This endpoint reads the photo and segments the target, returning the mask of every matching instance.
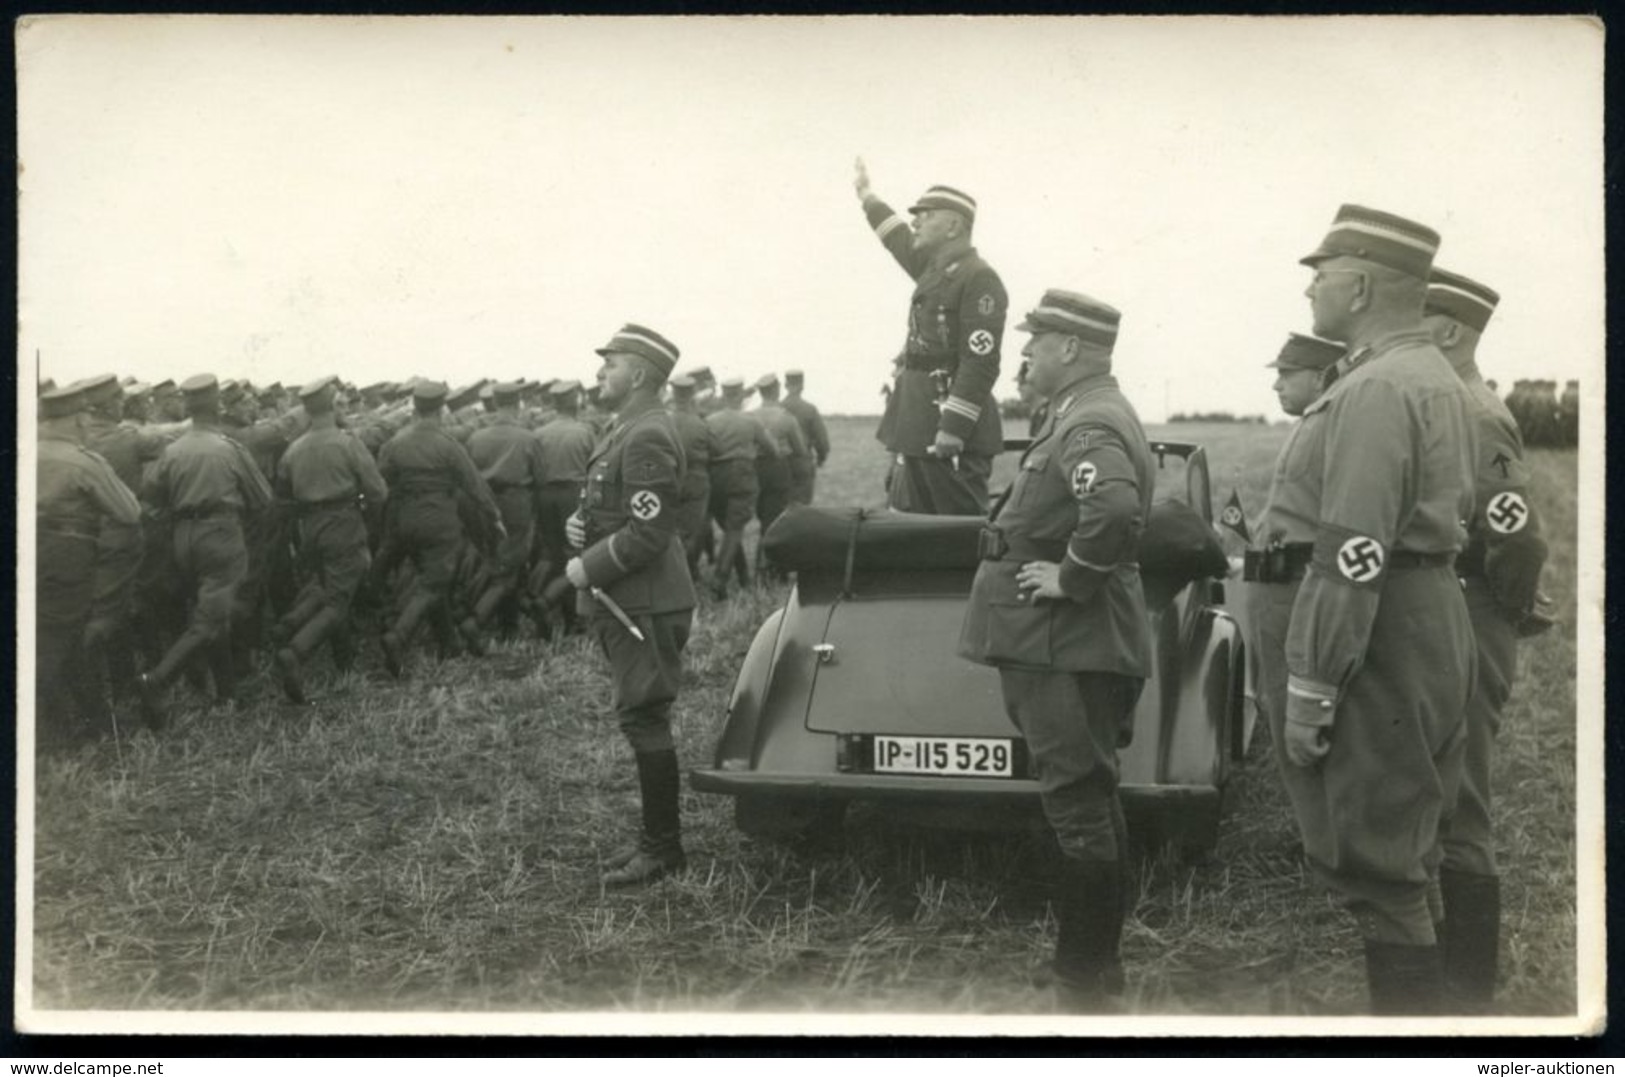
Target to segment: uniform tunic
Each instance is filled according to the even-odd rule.
[[[791,499],[793,504],[812,504],[815,496],[817,470],[825,464],[831,451],[827,427],[818,408],[798,394],[793,393],[783,400],[782,405],[800,424],[811,455],[802,461],[799,473],[793,470]]]
[[[495,570],[498,576],[517,578],[526,566],[533,542],[538,504],[545,473],[542,447],[533,432],[524,427],[516,417],[497,412],[469,437],[468,450],[475,465],[490,487],[499,508],[507,535],[497,551]]]
[[[562,573],[568,554],[564,522],[578,509],[588,461],[596,444],[596,436],[585,422],[573,416],[559,415],[533,432],[541,447],[543,478],[538,504],[538,523],[541,551],[550,566],[546,575],[550,578]]]
[[[1131,737],[1134,705],[1152,664],[1152,639],[1137,561],[1139,539],[1148,518],[1155,478],[1153,460],[1138,416],[1109,374],[1091,375],[1059,391],[1052,421],[1022,456],[1019,472],[983,540],[983,559],[973,583],[959,645],[961,657],[999,668],[1006,709],[1032,752],[1045,811],[1064,852],[1080,860],[1112,861],[1120,858],[1125,827],[1116,794],[1118,771],[1116,748]],[[1031,561],[1059,562],[1063,600],[1031,600],[1016,584],[1020,566]]]
[[[707,514],[710,486],[710,471],[713,443],[712,430],[706,420],[690,407],[674,407],[671,413],[683,451],[686,464],[682,488],[679,493],[678,528],[685,547],[692,550],[708,529]]]
[[[101,636],[109,635],[131,619],[146,541],[141,524],[123,525],[106,520],[99,536],[92,633]],[[157,459],[165,447],[179,432],[163,436],[127,423],[117,423],[99,416],[87,415],[85,423],[85,447],[103,458],[126,487],[133,492],[141,488],[143,468]]]
[[[1533,606],[1546,551],[1539,520],[1529,496],[1530,475],[1517,425],[1503,402],[1485,384],[1474,363],[1459,372],[1470,397],[1478,442],[1477,465],[1474,474],[1475,508],[1469,520],[1467,544],[1456,563],[1463,584],[1476,647],[1476,682],[1466,710],[1466,745],[1461,783],[1454,809],[1447,818],[1443,839],[1443,867],[1490,877],[1497,873],[1491,818],[1491,775],[1494,740],[1517,674],[1517,618]]]
[[[282,456],[278,470],[279,491],[292,502],[297,524],[300,551],[312,581],[322,595],[323,604],[345,614],[371,563],[367,532],[358,498],[381,505],[387,496],[387,486],[373,458],[355,434],[335,426],[318,426],[298,437]]]
[[[35,603],[36,699],[41,720],[37,733],[42,741],[71,734],[76,706],[81,720],[96,720],[105,707],[89,690],[97,682],[86,659],[83,637],[96,597],[99,534],[104,525],[139,534],[140,507],[133,493],[118,478],[106,460],[67,438],[42,430],[38,448],[36,506],[36,598]]]
[[[245,447],[212,427],[195,427],[166,447],[147,482],[148,501],[172,517],[172,556],[185,586],[197,598],[185,636],[215,642],[228,633],[238,592],[248,573],[248,558],[242,517],[261,513],[271,504],[271,488]]]
[[[892,488],[892,506],[904,512],[980,513],[986,509],[987,462],[1002,450],[1002,426],[992,390],[1000,369],[1000,351],[1008,298],[997,273],[970,248],[945,256],[914,250],[908,225],[878,198],[865,199],[864,213],[883,245],[916,284],[910,304],[906,342],[880,435],[889,450],[903,459]],[[926,454],[939,429],[964,440],[966,461],[957,469]]]
[[[387,568],[400,556],[410,556],[417,568],[414,588],[420,596],[438,599],[448,594],[456,573],[459,548],[465,536],[458,497],[470,499],[484,523],[492,528],[501,517],[486,482],[481,478],[464,448],[442,429],[436,419],[421,418],[392,437],[380,453],[379,470],[390,490],[388,537],[381,560]]]
[[[754,413],[772,440],[777,451],[773,454],[759,454],[757,460],[758,482],[757,516],[765,530],[792,502],[792,494],[796,475],[810,464],[810,453],[799,424],[789,412],[777,404],[763,404]]]
[[[580,557],[591,586],[600,588],[638,623],[646,639],[639,643],[587,590],[579,593],[578,608],[611,665],[618,723],[636,752],[658,751],[673,748],[668,714],[681,680],[681,652],[687,641],[696,598],[677,528],[677,510],[685,463],[673,418],[654,401],[645,408],[620,415],[590,457],[581,513],[587,544]]]
[[[777,446],[756,415],[726,406],[705,416],[713,438],[710,462],[710,509],[712,518],[726,531],[743,529],[756,512],[759,484],[755,461],[759,453],[777,454]]]
[[[1464,744],[1462,715],[1474,674],[1473,641],[1465,603],[1451,564],[1464,539],[1461,521],[1471,513],[1475,439],[1466,392],[1425,331],[1386,334],[1338,362],[1339,378],[1306,412],[1300,436],[1318,439],[1319,472],[1283,482],[1283,500],[1315,518],[1314,552],[1293,604],[1285,641],[1289,694],[1336,701],[1329,753],[1314,768],[1284,767],[1308,858],[1319,875],[1348,902],[1367,938],[1412,945],[1432,945],[1434,936],[1427,900],[1427,879],[1437,861],[1441,811],[1454,800]]]

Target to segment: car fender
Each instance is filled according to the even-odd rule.
[[[794,589],[786,606],[773,611],[755,633],[735,680],[719,740],[714,753],[714,764],[721,769],[741,769],[748,766],[753,757],[762,715],[774,681],[784,643],[782,630],[788,610],[795,605]]]

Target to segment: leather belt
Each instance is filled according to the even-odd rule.
[[[1391,552],[1386,567],[1391,570],[1409,570],[1451,566],[1457,557],[1454,551],[1428,553],[1404,550]]]
[[[1274,583],[1291,583],[1302,579],[1313,556],[1313,543],[1286,543],[1271,546],[1264,549],[1250,549],[1244,552],[1243,580],[1247,582]],[[1389,552],[1384,567],[1390,571],[1402,571],[1449,566],[1457,559],[1453,552],[1427,553],[1401,550]]]
[[[1063,540],[1047,540],[1033,539],[1019,535],[1008,535],[998,527],[987,525],[982,528],[978,535],[978,557],[984,561],[1042,561],[1059,562],[1066,556],[1067,543]]]
[[[302,515],[315,512],[356,506],[356,495],[351,495],[347,497],[314,501],[294,501],[293,506],[295,512]]]
[[[235,517],[240,513],[236,507],[222,504],[213,504],[188,508],[176,508],[171,511],[172,518],[179,520],[198,520],[228,517]]]

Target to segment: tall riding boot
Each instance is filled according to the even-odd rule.
[[[436,602],[438,596],[417,592],[410,597],[390,630],[386,631],[382,639],[385,662],[388,671],[397,678],[403,675],[404,663],[404,654],[423,617]]]
[[[1124,975],[1119,952],[1124,913],[1121,861],[1082,860],[1063,855],[1056,907],[1060,927],[1053,965],[1062,1003],[1069,1012],[1099,1012],[1113,1008],[1115,998],[1124,991]]]
[[[634,885],[652,881],[684,867],[687,861],[682,847],[679,809],[680,773],[676,751],[669,749],[635,753],[641,795],[642,831],[637,850],[604,874],[604,884],[612,886]]]
[[[451,609],[449,600],[442,600],[432,607],[428,615],[428,620],[436,645],[438,658],[442,661],[460,657],[464,651],[461,640]]]
[[[230,633],[212,643],[206,651],[214,681],[215,702],[229,706],[235,703],[237,676],[237,667],[235,649]]]
[[[1383,1016],[1439,1014],[1444,1008],[1442,972],[1438,946],[1392,943],[1366,939],[1365,957],[1372,1015]]]
[[[1445,985],[1456,1008],[1468,1013],[1487,1012],[1494,998],[1498,966],[1500,914],[1500,889],[1498,877],[1442,868],[1439,879],[1445,908],[1445,918],[1440,940]]]
[[[729,530],[724,532],[716,557],[712,564],[712,592],[719,598],[726,597],[730,576],[734,570],[735,561],[742,553],[742,534],[735,530]]]
[[[278,650],[275,657],[276,670],[285,694],[294,703],[304,705],[307,701],[302,676],[302,662],[314,651],[341,620],[339,611],[330,606],[325,606],[308,619],[287,646]]]
[[[353,668],[358,655],[358,646],[355,625],[341,618],[339,625],[330,634],[330,648],[333,664],[336,671],[342,674],[350,672]]]
[[[163,703],[164,690],[183,669],[190,669],[193,661],[207,649],[210,641],[196,630],[188,630],[180,636],[168,650],[154,669],[137,677],[143,717],[149,728],[160,731],[167,723],[167,716]]]
[[[326,603],[326,596],[313,586],[306,589],[288,612],[278,619],[272,630],[272,641],[280,647],[286,645],[308,621],[319,613]]]

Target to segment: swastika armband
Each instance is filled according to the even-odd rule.
[[[1323,528],[1315,544],[1314,562],[1321,575],[1351,586],[1366,587],[1378,585],[1382,580],[1390,552],[1381,541],[1372,536],[1343,531],[1332,532]]]
[[[1081,499],[1093,492],[1098,476],[1098,468],[1093,462],[1086,460],[1077,463],[1070,472],[1069,480],[1072,492],[1075,498]]]
[[[634,492],[628,500],[628,508],[632,516],[641,521],[649,521],[659,516],[662,508],[661,498],[653,490],[641,489]]]
[[[1498,534],[1506,535],[1514,534],[1524,529],[1530,519],[1530,509],[1523,495],[1515,491],[1502,491],[1489,499],[1485,509],[1485,520],[1490,529]]]

